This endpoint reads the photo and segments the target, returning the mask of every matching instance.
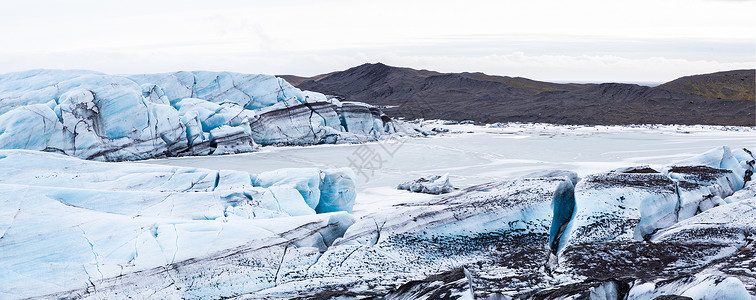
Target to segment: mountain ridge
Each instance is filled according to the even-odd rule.
[[[364,102],[385,107],[385,112],[391,116],[412,119],[422,118],[429,119],[470,120],[482,123],[507,122],[538,122],[559,124],[594,125],[665,124],[696,124],[721,125],[756,126],[756,102],[738,99],[717,99],[709,94],[696,94],[695,90],[673,81],[654,87],[623,83],[580,84],[572,83],[556,83],[532,80],[527,78],[492,75],[477,72],[447,73],[389,66],[382,63],[362,65],[339,71],[308,77],[280,76],[299,88],[336,96],[345,100]],[[695,75],[693,82],[713,82],[708,85],[716,87],[727,87],[715,80],[707,80],[709,74]],[[720,90],[749,90],[749,80],[742,79],[743,86]],[[748,73],[754,70],[740,70],[731,72]],[[749,78],[746,74],[737,78]]]
[[[748,70],[735,70],[704,74],[685,76],[660,85],[659,88],[672,91],[702,96],[708,98],[744,100],[756,100],[754,94],[755,86],[754,82],[756,73],[754,69]]]

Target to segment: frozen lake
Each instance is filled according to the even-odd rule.
[[[428,196],[395,190],[399,183],[425,176],[449,173],[451,184],[461,188],[473,185],[522,175],[536,171],[555,168],[575,171],[581,176],[592,173],[626,166],[649,165],[656,167],[693,156],[722,145],[738,148],[756,149],[756,131],[747,128],[736,131],[707,127],[683,127],[665,126],[654,129],[618,127],[582,127],[539,125],[512,126],[505,128],[487,128],[469,125],[454,125],[443,127],[463,133],[450,133],[424,138],[410,138],[389,142],[378,142],[355,145],[320,145],[305,147],[264,147],[260,152],[222,156],[172,158],[143,161],[143,163],[198,167],[213,169],[231,169],[257,173],[282,168],[307,167],[328,168],[351,167],[356,171],[358,196],[354,213],[359,215],[375,207]]]

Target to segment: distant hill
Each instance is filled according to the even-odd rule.
[[[600,124],[604,125],[645,124],[704,124],[756,126],[756,101],[743,101],[744,97],[717,96],[711,91],[718,90],[723,96],[728,91],[748,91],[748,84],[753,95],[753,80],[730,79],[730,75],[726,76],[728,80],[716,79],[720,73],[691,76],[695,79],[677,83],[685,77],[653,88],[634,84],[609,83],[601,84],[565,84],[537,81],[519,77],[496,76],[479,73],[442,73],[433,71],[394,67],[377,63],[362,65],[345,70],[307,78],[288,75],[280,76],[300,88],[337,96],[345,100],[365,102],[384,107],[387,114],[397,117],[434,119],[465,120],[488,123],[497,122],[542,122],[560,124]],[[706,89],[700,88],[696,90],[687,86],[712,86]],[[748,70],[734,72],[745,74]]]
[[[278,77],[284,78],[286,81],[295,86],[302,83],[302,82],[310,80],[316,80],[321,78],[332,74],[333,73],[329,73],[327,74],[323,74],[311,77],[305,77],[293,75],[278,75]]]
[[[658,88],[686,94],[702,96],[706,98],[719,99],[731,99],[756,101],[755,91],[756,83],[756,70],[736,70],[699,75],[687,76],[662,84]]]

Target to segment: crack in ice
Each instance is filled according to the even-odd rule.
[[[77,227],[81,230],[82,234],[82,235],[89,245],[95,260],[95,265],[99,274],[101,275],[100,280],[104,280],[104,276],[100,269],[100,261],[99,256],[96,252],[94,248],[94,245],[86,235],[86,233],[80,225],[75,226]],[[85,270],[86,272],[86,266],[85,268],[84,266]],[[90,283],[91,281],[91,276],[90,278]]]

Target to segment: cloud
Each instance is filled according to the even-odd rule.
[[[482,72],[494,75],[517,76],[546,81],[597,82],[665,82],[682,76],[736,69],[756,68],[756,62],[720,62],[712,60],[693,60],[661,57],[631,58],[612,55],[530,55],[524,52],[476,56],[407,54],[390,51],[376,52],[372,51],[305,52],[287,52],[271,55],[264,53],[184,53],[179,55],[168,52],[119,53],[115,52],[85,52],[75,51],[28,56],[21,54],[0,54],[0,67],[8,72],[36,68],[90,69],[103,72],[120,74],[162,72],[185,70],[208,70],[250,73],[312,75],[345,69],[367,62],[382,62],[390,65],[448,72]]]
[[[0,39],[5,47],[0,48],[0,73],[35,68],[91,69],[111,73],[139,73],[205,69],[257,73],[313,75],[378,61],[396,65],[445,71],[480,71],[493,74],[519,76],[543,80],[576,81],[665,81],[684,75],[739,68],[754,68],[756,49],[752,37],[754,2],[694,0],[642,0],[632,4],[594,0],[564,1],[503,1],[487,0],[418,2],[397,0],[378,2],[331,0],[320,2],[297,0],[265,2],[233,0],[219,4],[196,0],[190,4],[183,2],[134,0],[128,4],[87,0],[61,1],[41,0],[33,2],[0,2]]]
[[[666,82],[682,76],[735,69],[756,68],[756,62],[734,62],[724,63],[715,61],[678,59],[661,57],[639,58],[628,58],[610,55],[601,55],[597,56],[587,55],[572,56],[562,55],[536,55],[532,56],[521,52],[502,55],[490,55],[481,57],[411,56],[386,55],[383,59],[389,64],[404,65],[450,72],[477,71],[496,75],[517,76],[546,81],[597,82]]]

